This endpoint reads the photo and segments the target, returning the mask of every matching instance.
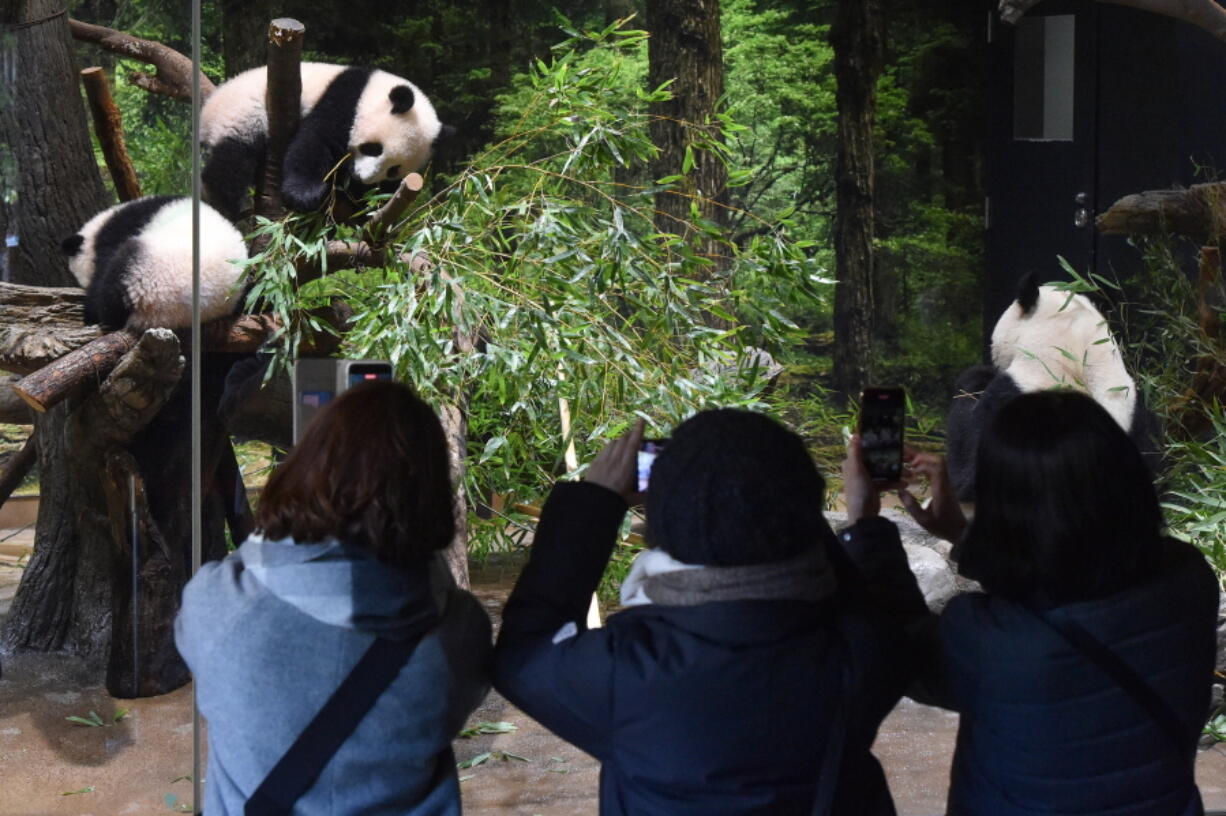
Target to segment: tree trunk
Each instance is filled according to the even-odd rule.
[[[0,634],[0,650],[74,651],[105,672],[108,692],[126,697],[165,693],[185,683],[189,675],[173,644],[173,622],[191,563],[191,509],[190,404],[176,335],[161,329],[147,332],[96,388],[79,390],[45,413],[36,414],[41,500],[33,553]],[[22,371],[25,363],[43,364],[69,350],[65,344],[97,336],[98,328],[81,326],[80,307],[62,291],[38,287],[75,285],[58,244],[109,203],[100,179],[88,135],[63,6],[58,0],[18,0],[0,5],[0,21],[8,26],[0,41],[0,230],[13,245],[0,263],[0,276],[35,286],[6,288],[0,300],[0,362]],[[213,482],[214,473],[228,440],[215,417],[228,358],[206,359],[203,396],[204,558],[218,558],[224,551],[222,504]],[[19,306],[22,301],[38,312],[38,325],[31,327],[3,317]]]
[[[853,397],[870,381],[874,267],[874,163],[872,137],[875,114],[875,87],[882,66],[884,30],[881,0],[839,0],[830,38],[834,49],[839,127],[836,166],[836,209],[835,228],[836,280],[834,315],[835,342],[833,365],[834,387],[847,397]]]
[[[0,280],[41,285],[76,285],[59,245],[109,202],[93,157],[68,25],[61,0],[12,0],[0,6],[0,23],[16,27],[0,41],[0,234],[10,246],[0,260]],[[46,154],[53,145],[54,157]]]
[[[719,129],[714,117],[717,103],[724,91],[719,1],[715,0],[661,0],[647,3],[646,27],[650,31],[648,85],[653,88],[673,79],[671,100],[653,106],[650,134],[660,153],[651,167],[655,178],[682,173],[687,150],[701,133],[711,141],[719,140]],[[694,169],[674,192],[662,192],[656,195],[656,228],[661,232],[685,235],[685,224],[689,221],[692,197],[698,197],[700,215],[718,224],[726,223],[725,210],[718,205],[727,199],[727,171],[721,161],[704,151],[693,150]],[[719,256],[718,248],[708,242],[704,253]]]

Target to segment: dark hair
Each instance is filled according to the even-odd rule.
[[[298,542],[317,542],[332,537],[370,549],[382,563],[409,568],[424,561],[429,554],[448,545],[455,531],[447,445],[440,422],[432,409],[406,385],[390,382],[369,382],[356,386],[322,409],[282,465],[274,472],[262,494],[256,516],[256,527],[268,538],[291,538]]]
[[[1062,603],[1107,596],[1141,579],[1156,564],[1164,522],[1151,477],[1134,443],[1103,408],[1081,392],[1051,390],[1018,396],[1002,407],[985,429],[978,448],[974,519],[955,553],[961,573],[980,582],[987,591],[1013,598]]]
[[[822,512],[825,485],[800,437],[766,416],[741,410],[722,409],[702,412],[682,423],[653,465],[646,501],[649,541],[684,563],[723,566],[752,564],[786,559],[832,535]]]

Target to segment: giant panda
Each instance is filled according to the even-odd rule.
[[[341,178],[354,181],[366,188],[382,185],[393,186],[408,173],[420,169],[429,160],[435,142],[455,131],[440,122],[428,98],[412,82],[381,70],[308,62],[302,64],[301,121],[288,146],[282,168],[282,199],[289,208],[304,212],[319,210],[328,195],[332,172],[348,154],[353,160],[341,169]],[[215,89],[202,107],[201,140],[210,153],[202,175],[208,199],[233,221],[239,218],[248,188],[256,183],[267,140],[268,123],[265,105],[266,67],[244,71]]]
[[[85,322],[111,329],[186,328],[192,324],[192,205],[190,197],[148,196],[115,206],[96,214],[75,234],[61,243],[69,259],[69,268],[85,291]],[[214,209],[202,203],[200,207],[200,295],[202,323],[233,313],[241,297],[247,248],[239,231]]]
[[[1039,286],[1033,273],[1022,281],[1016,301],[1001,315],[991,335],[991,364],[972,367],[959,376],[947,422],[947,465],[959,500],[973,500],[977,446],[983,427],[1005,402],[1022,393],[1055,388],[1075,388],[1094,398],[1135,441],[1153,471],[1157,469],[1157,421],[1144,405],[1143,399],[1124,364],[1120,351],[1103,316],[1085,296],[1062,291],[1050,285]]]

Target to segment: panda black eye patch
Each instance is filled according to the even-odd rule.
[[[364,155],[374,157],[380,156],[383,152],[383,148],[382,144],[375,142],[368,142],[361,144],[358,148],[359,152]]]

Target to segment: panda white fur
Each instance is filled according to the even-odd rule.
[[[73,236],[63,242],[63,250],[70,256],[69,268],[85,291],[85,322],[113,329],[184,328],[191,325],[192,287],[192,256],[191,199],[183,197],[149,196],[112,207],[95,215]],[[242,293],[243,262],[248,254],[241,234],[213,208],[200,204],[200,283],[201,321],[209,321],[233,313]]]
[[[975,480],[975,459],[981,431],[1002,404],[1019,394],[1055,388],[1073,388],[1086,393],[1102,406],[1131,437],[1154,469],[1157,456],[1155,440],[1156,420],[1146,408],[1104,317],[1085,296],[1060,291],[1052,286],[1039,286],[1032,274],[1022,282],[1017,300],[1000,316],[991,336],[992,366],[976,366],[960,374],[948,418],[947,463],[959,499],[972,500]]]
[[[412,82],[381,70],[308,62],[302,64],[301,123],[290,141],[282,167],[282,196],[288,208],[305,212],[320,209],[329,191],[329,175],[348,153],[352,159],[341,173],[366,188],[397,181],[426,164],[436,141],[454,131],[440,122],[428,98]],[[239,217],[248,188],[256,181],[266,144],[268,126],[265,104],[266,68],[259,67],[235,76],[216,89],[202,107],[201,139],[210,154],[202,175],[209,200],[233,221]]]

